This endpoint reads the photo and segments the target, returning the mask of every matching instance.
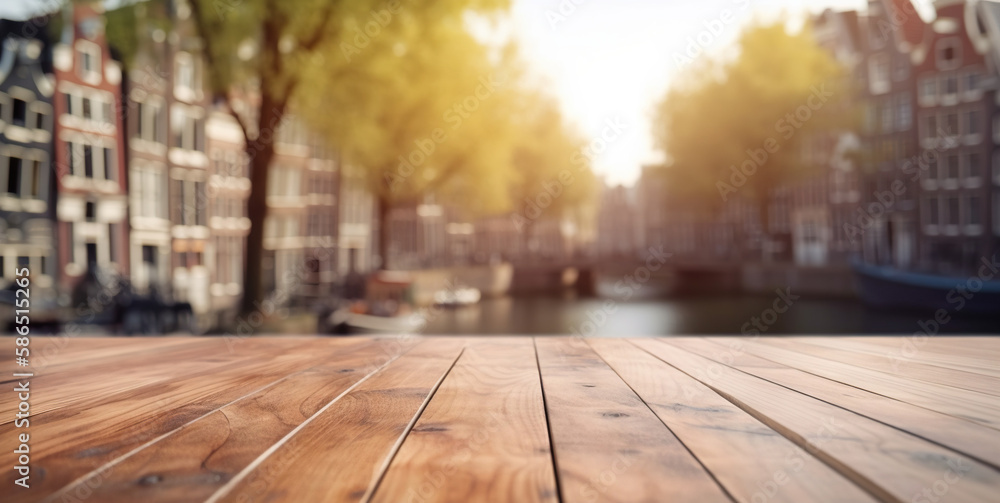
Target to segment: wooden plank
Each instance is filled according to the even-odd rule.
[[[814,337],[807,340],[812,343],[825,346],[832,342],[846,349],[862,352],[887,359],[893,366],[901,367],[913,364],[929,365],[979,375],[989,376],[995,379],[1000,377],[1000,364],[995,360],[984,361],[979,358],[951,353],[943,353],[932,350],[934,346],[926,347],[927,338],[906,337],[896,338],[885,343],[875,343],[882,338],[844,338],[826,339]],[[960,340],[955,340],[953,344],[958,347],[964,343]],[[946,337],[950,341],[952,337]]]
[[[465,340],[450,338],[437,338],[426,340],[359,385],[339,400],[320,410],[274,445],[213,495],[208,502],[256,502],[359,501],[367,497],[423,408],[461,353]]]
[[[740,338],[712,338],[705,340],[671,340],[672,344],[720,363],[727,363],[734,368],[852,411],[934,442],[1000,469],[1000,451],[995,448],[1000,442],[1000,432],[973,422],[913,405],[830,380],[742,352]]]
[[[1000,428],[1000,406],[995,399],[984,395],[952,387],[922,382],[915,382],[890,374],[866,369],[785,349],[776,344],[771,344],[769,339],[763,338],[746,342],[747,351],[757,356],[823,377],[912,404],[965,419],[995,429]]]
[[[870,495],[798,446],[696,380],[622,339],[590,339],[589,343],[693,453],[738,502],[768,501],[797,503],[805,501],[824,502],[854,502],[875,501]]]
[[[926,338],[924,346],[933,351],[937,351],[946,354],[956,354],[981,358],[991,361],[1000,358],[1000,339],[994,336],[971,336],[949,335],[931,335]],[[881,336],[874,338],[878,341],[886,343],[899,337],[889,337]]]
[[[477,501],[556,502],[558,497],[538,370],[532,338],[489,338],[471,341],[403,443],[374,494],[373,501],[391,503],[406,501],[462,503]]]
[[[684,446],[646,405],[583,340],[569,338],[537,338],[536,344],[562,502],[643,502],[688,501],[695,502],[730,501],[728,496]]]
[[[805,449],[879,499],[890,501],[909,501],[926,491],[937,491],[940,484],[945,484],[943,489],[952,501],[988,501],[995,496],[996,487],[1000,486],[1000,472],[977,461],[865,417],[691,353],[665,340],[649,340],[635,339],[634,343],[718,392],[727,399]]]
[[[377,355],[379,345],[371,340],[358,340],[356,344],[341,350],[327,362],[292,375],[271,387],[252,394],[182,428],[144,448],[113,460],[55,494],[57,500],[66,495],[89,492],[95,500],[107,503],[136,501],[155,502],[204,501],[272,445],[327,404],[335,400],[350,387],[375,371],[369,365]]]
[[[892,374],[912,380],[921,381],[958,388],[1000,398],[1000,378],[935,366],[918,362],[893,361],[883,356],[875,356],[865,353],[837,347],[837,339],[829,340],[826,344],[813,342],[811,338],[789,338],[771,341],[784,348],[839,362],[862,367],[868,369]]]
[[[351,341],[329,340],[315,340],[309,344],[287,344],[283,352],[261,351],[255,361],[226,362],[236,359],[222,357],[215,367],[206,366],[202,371],[117,394],[79,407],[58,409],[33,418],[31,425],[32,447],[39,454],[31,458],[37,471],[45,473],[31,488],[35,497],[50,494],[104,464],[258,389],[272,384],[291,373],[312,366],[311,362],[336,354],[337,347]],[[11,423],[0,426],[0,438],[12,438],[16,431]],[[172,375],[172,362],[164,361],[159,366],[164,375]],[[12,486],[16,473],[7,470],[0,479]],[[0,453],[0,462],[11,462],[13,456],[12,451]],[[109,379],[128,378],[112,373],[107,374]]]
[[[120,363],[131,354],[160,350],[175,346],[197,342],[200,338],[186,337],[139,338],[85,337],[62,335],[60,336],[31,336],[30,347],[31,368],[39,375],[51,373],[64,366],[71,366],[101,358],[113,357]],[[5,351],[14,347],[14,337],[2,337],[0,341],[0,346]],[[4,366],[9,362],[3,362]]]
[[[96,400],[151,384],[168,380],[174,376],[190,373],[218,361],[219,340],[188,338],[184,341],[168,345],[152,344],[145,350],[139,350],[141,345],[128,345],[133,351],[123,352],[113,351],[87,352],[76,361],[44,368],[31,379],[36,392],[32,396],[32,411],[35,416],[64,407],[90,403]],[[273,342],[255,340],[242,347],[242,351],[235,352],[230,357],[260,350],[264,347],[274,348]],[[0,424],[12,422],[14,414],[0,408]],[[172,361],[171,373],[165,373],[160,364],[165,361]],[[119,375],[128,375],[128,380],[108,379],[109,372]]]

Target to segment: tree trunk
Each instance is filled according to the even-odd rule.
[[[379,265],[379,270],[389,270],[388,264],[391,232],[390,223],[391,204],[387,197],[379,195],[378,200],[379,237],[378,244],[378,251],[380,260]]]
[[[246,258],[244,266],[244,290],[240,310],[241,314],[245,316],[257,309],[263,299],[262,265],[264,253],[263,245],[264,233],[264,225],[267,215],[267,187],[270,164],[274,156],[274,137],[277,133],[274,129],[284,115],[284,103],[277,103],[265,93],[262,98],[258,120],[258,136],[254,141],[246,140],[246,152],[250,159],[250,174],[251,186],[247,205],[248,217],[252,223],[246,242]]]

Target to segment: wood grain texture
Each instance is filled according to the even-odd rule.
[[[62,408],[39,415],[31,423],[33,446],[39,454],[33,458],[37,470],[42,474],[35,482],[33,501],[40,496],[46,496],[108,462],[264,386],[270,385],[316,360],[334,354],[329,341],[315,340],[305,345],[287,344],[283,351],[278,352],[268,349],[246,359],[224,356],[223,342],[216,339],[219,361],[193,373],[122,392],[72,408]],[[0,425],[0,439],[13,438],[15,430],[12,423]],[[162,361],[158,367],[164,375],[174,375],[171,361]],[[6,470],[0,480],[13,486],[15,472]],[[105,378],[112,380],[127,380],[127,375],[119,375],[109,368]],[[12,461],[12,449],[0,454],[0,461]]]
[[[460,355],[465,343],[462,339],[441,338],[425,340],[356,387],[328,408],[323,409],[260,457],[251,465],[217,492],[209,501],[250,503],[254,502],[361,501],[372,490],[420,411]]]
[[[556,502],[558,497],[550,449],[541,387],[532,340],[528,338],[490,338],[471,341],[452,370],[447,376],[397,453],[373,497],[374,502],[392,503],[406,501],[462,503],[480,501]]]
[[[694,354],[667,340],[647,340],[635,339],[635,343],[647,351],[710,387],[738,406],[794,442],[877,498],[888,501],[910,501],[925,490],[934,490],[935,484],[947,479],[946,492],[953,501],[987,501],[994,497],[996,487],[1000,486],[1000,472],[988,466],[892,427]]]
[[[1000,378],[953,369],[945,368],[914,361],[895,360],[881,356],[875,356],[830,346],[826,344],[812,342],[804,337],[797,339],[777,339],[769,341],[769,343],[794,351],[897,376],[913,381],[921,381],[939,385],[948,386],[991,396],[993,401],[1000,400]]]
[[[869,370],[864,368],[786,349],[768,339],[746,342],[746,349],[748,353],[823,377],[912,404],[972,421],[991,428],[1000,429],[1000,402],[992,397],[957,388],[924,382],[916,382],[888,373]]]
[[[550,431],[563,502],[642,502],[687,501],[696,502],[731,501],[728,497],[686,448],[646,405],[583,340],[566,338],[537,338],[536,342]]]
[[[768,501],[796,503],[805,501],[822,502],[863,502],[876,500],[826,465],[816,460],[807,452],[696,380],[622,339],[591,339],[589,343],[693,453],[738,502]]]
[[[176,431],[159,441],[131,455],[119,458],[96,470],[92,477],[101,479],[101,484],[91,489],[94,497],[103,502],[128,502],[132,501],[165,502],[204,501],[266,450],[354,384],[378,368],[371,365],[377,360],[379,347],[373,340],[357,340],[341,348],[329,361],[290,375],[273,386],[247,396]],[[56,501],[64,494],[72,494],[88,484],[88,477],[56,493]]]
[[[139,370],[146,369],[165,358],[189,358],[198,354],[197,348],[204,345],[193,338],[168,338],[152,340],[147,344],[135,343],[116,345],[107,344],[105,339],[59,337],[32,338],[30,357],[31,367],[13,369],[14,361],[8,358],[0,367],[0,386],[13,385],[15,380],[11,377],[13,372],[29,371],[34,373],[32,380],[38,391],[33,397],[33,411],[37,414],[75,403],[82,403],[113,392],[126,390],[157,381],[157,376],[139,375]],[[0,403],[0,424],[12,422],[16,403],[5,401]],[[109,367],[118,372],[127,372],[133,377],[126,382],[106,379]],[[13,355],[13,338],[0,339],[10,347],[2,353]]]
[[[973,422],[913,405],[817,376],[742,352],[739,338],[714,338],[709,340],[688,339],[670,342],[691,352],[720,363],[727,362],[734,368],[868,417],[921,437],[1000,469],[1000,452],[993,445],[1000,440],[1000,432]]]
[[[1000,359],[983,361],[981,353],[972,352],[970,356],[957,349],[938,345],[927,345],[928,338],[902,338],[886,341],[880,338],[832,338],[811,337],[792,339],[824,347],[860,353],[885,359],[894,368],[902,369],[927,366],[996,379],[1000,378]],[[955,345],[965,344],[960,339],[951,343]],[[885,341],[880,344],[875,341]]]
[[[32,357],[45,352],[44,365],[31,381],[31,490],[13,486],[14,470],[5,470],[0,482],[16,490],[0,492],[2,501],[145,502],[341,501],[414,502],[504,501],[579,502],[604,501],[911,501],[915,502],[992,501],[1000,484],[1000,398],[994,388],[1000,378],[1000,337],[926,337],[916,352],[886,366],[897,349],[917,341],[912,337],[643,339],[382,337],[325,338],[284,336],[235,338],[33,338]],[[16,393],[0,394],[0,465],[14,466]],[[0,360],[0,384],[13,387],[12,372],[23,371],[8,357]],[[13,351],[13,338],[0,338],[0,351]]]

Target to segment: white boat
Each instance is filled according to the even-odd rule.
[[[347,308],[335,310],[328,316],[327,325],[333,333],[350,334],[410,334],[418,332],[422,327],[423,321],[420,317],[415,315],[389,316],[379,316],[352,312]]]
[[[440,290],[434,294],[434,304],[446,307],[458,307],[472,305],[478,303],[482,296],[480,290],[476,288],[458,288],[456,289],[448,289]]]

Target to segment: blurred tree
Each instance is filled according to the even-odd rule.
[[[430,72],[411,73],[407,65],[429,64],[445,69],[450,55],[475,48],[452,47],[441,43],[455,43],[456,23],[471,12],[493,13],[507,7],[507,0],[385,0],[360,0],[336,2],[325,0],[188,0],[203,41],[207,68],[215,94],[226,101],[242,127],[251,164],[251,190],[248,202],[248,215],[252,223],[247,242],[244,295],[241,307],[244,313],[252,312],[262,296],[261,270],[268,175],[274,152],[273,138],[294,103],[302,116],[315,117],[311,110],[341,123],[331,131],[359,130],[344,137],[365,140],[358,148],[358,152],[376,153],[381,145],[410,145],[417,132],[399,140],[386,138],[394,132],[379,128],[390,125],[385,116],[367,114],[391,109],[420,115],[437,108],[443,94],[435,92],[434,83],[451,90],[456,84],[443,75]],[[425,170],[460,171],[467,165],[459,153]],[[432,180],[442,178],[415,172],[405,180]],[[413,91],[407,102],[393,102],[406,88]],[[382,77],[375,86],[363,76],[371,74]],[[488,146],[483,146],[476,157],[489,158]],[[369,117],[375,119],[351,124],[352,119]],[[463,119],[462,110],[455,110],[456,120]],[[370,161],[365,155],[357,155],[358,162]],[[498,176],[489,171],[483,171],[483,176]],[[432,132],[417,126],[428,137]],[[241,106],[232,106],[236,100],[242,100]]]
[[[732,197],[743,197],[757,205],[764,233],[769,234],[769,195],[782,184],[816,171],[820,166],[801,154],[812,132],[837,130],[853,126],[855,115],[849,106],[851,94],[846,72],[825,49],[818,46],[808,26],[796,33],[790,33],[782,20],[772,24],[750,26],[739,37],[736,56],[725,59],[704,59],[694,64],[677,82],[657,107],[654,125],[654,138],[669,160],[670,183],[676,196],[701,209],[718,209]]]
[[[511,183],[510,144],[517,130],[509,119],[513,93],[513,51],[483,43],[469,31],[466,9],[417,9],[411,6],[399,12],[376,36],[346,41],[338,54],[309,69],[310,79],[318,85],[297,95],[297,108],[332,142],[339,146],[346,162],[366,170],[370,188],[378,200],[380,221],[379,254],[386,268],[390,242],[388,218],[393,207],[401,203],[421,203],[425,195],[433,193],[435,200],[462,208],[472,215],[502,211],[510,204],[504,189]]]
[[[588,156],[583,154],[586,144],[582,137],[565,122],[558,105],[552,97],[537,91],[527,89],[518,96],[520,103],[513,118],[519,126],[519,133],[513,146],[512,164],[515,176],[511,189],[511,198],[514,203],[513,220],[527,245],[530,241],[533,224],[543,217],[566,217],[567,212],[578,208],[591,200],[595,194],[596,187]]]
[[[565,125],[554,101],[535,91],[526,76],[515,45],[483,42],[484,33],[473,34],[467,13],[458,10],[429,19],[423,10],[400,12],[396,23],[370,39],[343,48],[343,56],[313,68],[318,86],[298,96],[301,110],[343,151],[346,161],[364,168],[379,203],[380,225],[380,253],[385,268],[390,239],[388,217],[393,206],[402,203],[419,203],[430,193],[435,200],[462,209],[469,217],[517,210],[519,215],[532,214],[520,205],[545,190],[541,182],[549,181],[561,195],[540,210],[552,211],[582,199],[590,173],[588,165],[576,166],[565,190],[559,185],[558,172],[568,168],[579,142]],[[515,220],[527,227],[541,215]],[[324,107],[308,107],[307,103],[323,103]]]

